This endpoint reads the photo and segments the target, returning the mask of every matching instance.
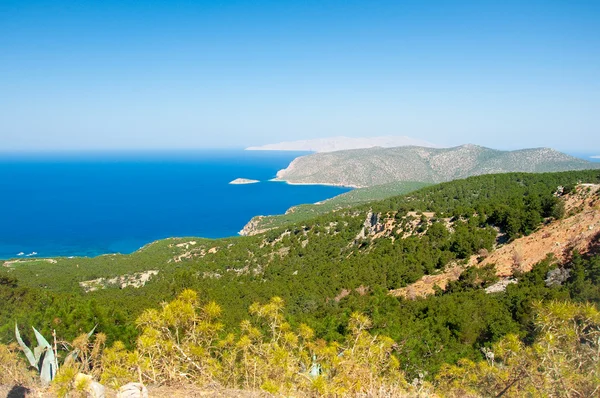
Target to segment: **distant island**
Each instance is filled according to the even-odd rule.
[[[451,148],[437,148],[410,146],[391,148],[371,148],[312,154],[295,158],[286,169],[280,170],[274,180],[287,182],[291,184],[319,184],[354,187],[367,187],[399,181],[417,181],[431,183],[445,182],[477,175],[512,172],[551,172],[600,168],[600,164],[573,157],[549,148],[538,148],[509,151],[496,150],[475,145],[469,144]]]
[[[259,183],[260,181],[258,180],[242,178],[236,178],[236,179],[228,183],[234,185],[250,184]]]
[[[340,136],[333,137],[285,142],[260,146],[252,146],[245,149],[248,150],[265,150],[288,151],[330,152],[343,150],[367,148],[379,147],[386,148],[404,146],[415,146],[440,148],[440,146],[421,140],[405,136],[390,136],[370,137],[356,138]]]

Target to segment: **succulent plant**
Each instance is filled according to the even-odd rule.
[[[42,384],[47,385],[53,380],[59,368],[58,361],[56,354],[49,342],[32,326],[38,345],[32,350],[26,346],[21,337],[17,324],[15,324],[15,335],[18,342],[26,356],[31,366],[38,370]],[[68,354],[66,358],[75,360],[79,354],[79,350],[75,349]],[[88,333],[88,337],[91,337],[96,327],[96,326]]]
[[[28,347],[25,344],[21,338],[17,324],[15,324],[15,335],[18,342],[25,354],[31,366],[37,369],[40,375],[41,380],[44,385],[49,384],[54,378],[58,369],[58,362],[54,351],[46,339],[32,326],[38,345],[33,351]]]

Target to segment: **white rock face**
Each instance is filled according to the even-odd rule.
[[[485,291],[488,294],[503,292],[504,292],[509,284],[514,284],[518,283],[516,279],[511,278],[507,278],[499,281],[496,283],[486,288]]]
[[[387,147],[410,146],[439,147],[439,146],[425,141],[405,136],[386,136],[357,138],[340,136],[338,137],[333,137],[285,142],[260,146],[254,146],[246,148],[246,150],[264,150],[297,151],[330,152],[342,150],[380,147],[389,148]]]

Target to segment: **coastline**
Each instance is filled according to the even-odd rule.
[[[3,170],[9,170],[5,184],[12,186],[17,194],[4,196],[1,200],[3,212],[0,212],[6,227],[0,238],[0,262],[22,258],[27,254],[37,252],[28,259],[67,257],[93,258],[104,255],[130,254],[153,242],[171,237],[191,236],[212,239],[235,237],[247,222],[256,215],[269,214],[277,215],[296,205],[315,202],[334,197],[352,188],[330,184],[308,184],[304,187],[287,187],[283,184],[263,184],[302,154],[278,152],[205,151],[177,154],[136,153],[98,154],[86,158],[76,155],[31,156],[7,161]],[[252,178],[259,182],[246,187],[227,184],[240,177]],[[113,201],[116,192],[128,200]],[[39,204],[33,203],[37,197],[48,198]],[[154,212],[158,208],[168,208],[168,212]],[[46,225],[57,225],[51,231]],[[68,190],[62,185],[66,180]],[[32,192],[28,196],[21,192]]]
[[[287,180],[283,179],[278,179],[280,178],[276,177],[269,180],[271,182],[278,182],[285,183],[289,185],[297,185],[301,186],[305,185],[310,186],[310,185],[317,186],[324,186],[339,187],[357,189],[361,188],[365,188],[367,186],[360,186],[352,184],[330,183],[307,182],[291,182]]]

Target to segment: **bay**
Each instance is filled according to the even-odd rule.
[[[0,159],[0,258],[24,257],[32,253],[36,257],[61,256],[92,256],[111,253],[129,253],[152,241],[163,238],[188,236],[214,238],[233,236],[255,215],[280,214],[293,205],[316,202],[347,192],[348,188],[313,185],[293,185],[267,181],[302,153],[262,151],[211,151],[150,152],[142,153],[113,152],[14,154],[1,154]],[[228,183],[237,178],[255,179],[261,182],[253,184],[232,185]]]

